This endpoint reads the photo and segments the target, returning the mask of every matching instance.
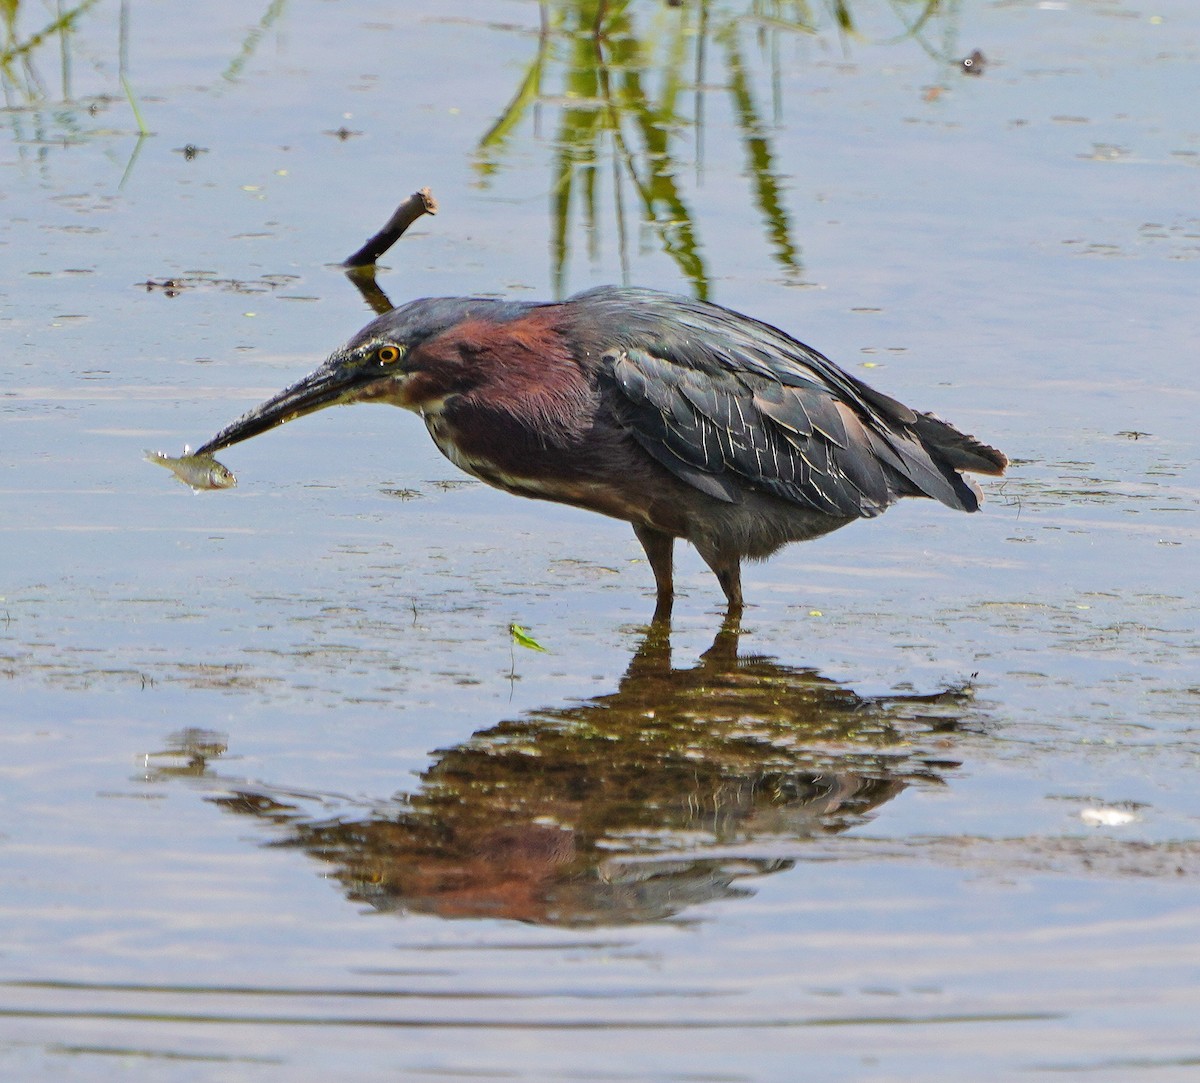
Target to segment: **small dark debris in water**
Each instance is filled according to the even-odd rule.
[[[983,74],[987,61],[985,56],[980,50],[976,49],[971,54],[960,61],[960,67],[964,74],[979,76]]]
[[[192,143],[188,143],[179,148],[174,148],[174,152],[182,154],[185,160],[189,161],[193,160],[201,154],[208,152],[208,148],[200,147]]]
[[[299,276],[288,274],[265,274],[254,280],[244,280],[229,278],[218,278],[210,272],[192,272],[158,280],[150,278],[135,284],[149,292],[159,290],[169,297],[174,297],[184,290],[204,286],[240,294],[263,294],[293,285],[300,280]]]
[[[1117,436],[1132,440],[1138,440],[1144,437],[1148,437],[1152,435],[1148,432],[1135,430],[1124,430],[1116,433]]]
[[[353,137],[360,136],[364,133],[360,131],[347,129],[344,125],[334,130],[325,130],[322,134],[333,136],[341,141],[346,141]]]
[[[161,280],[154,280],[149,278],[137,285],[144,287],[147,292],[151,292],[155,290],[160,290],[168,297],[175,297],[186,287],[184,283],[177,279],[170,278]]]

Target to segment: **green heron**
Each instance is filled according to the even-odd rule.
[[[710,303],[639,288],[599,287],[554,304],[481,298],[426,298],[393,309],[367,325],[316,370],[226,427],[196,453],[210,453],[327,406],[372,401],[419,412],[439,450],[464,471],[509,493],[573,505],[628,521],[646,553],[657,584],[656,618],[669,616],[673,599],[673,550],[676,537],[690,541],[716,575],[733,614],[742,609],[741,560],[766,558],[788,542],[815,538],[858,519],[875,517],[902,496],[930,497],[958,510],[975,512],[983,497],[962,471],[1000,475],[1007,457],[927,413],[917,412],[862,383],[816,351],[770,325]]]

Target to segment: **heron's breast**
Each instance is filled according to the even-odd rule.
[[[644,502],[621,486],[589,476],[572,467],[571,456],[560,449],[547,449],[540,455],[526,457],[513,453],[514,448],[485,445],[467,440],[441,413],[426,412],[424,419],[434,443],[451,462],[468,474],[494,487],[516,495],[572,505],[630,521],[640,521],[645,518]]]

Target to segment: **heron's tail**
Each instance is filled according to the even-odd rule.
[[[1001,452],[956,429],[932,414],[918,412],[912,427],[923,443],[948,465],[957,470],[996,476],[1003,474],[1008,464],[1008,458]]]
[[[975,512],[983,501],[982,491],[964,472],[998,475],[1003,473],[1008,461],[1004,454],[980,442],[930,414],[910,411],[911,417],[904,425],[872,434],[871,442],[876,455],[894,469],[905,482],[896,491],[896,495],[930,497],[956,510]]]

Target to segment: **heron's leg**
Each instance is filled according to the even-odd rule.
[[[740,557],[735,553],[729,553],[717,548],[697,543],[696,547],[701,556],[716,576],[727,599],[727,616],[731,617],[740,614],[743,608],[743,600],[741,580]]]
[[[673,559],[674,537],[651,527],[633,524],[633,529],[646,554],[656,581],[657,598],[654,619],[656,623],[669,619],[673,605]]]

